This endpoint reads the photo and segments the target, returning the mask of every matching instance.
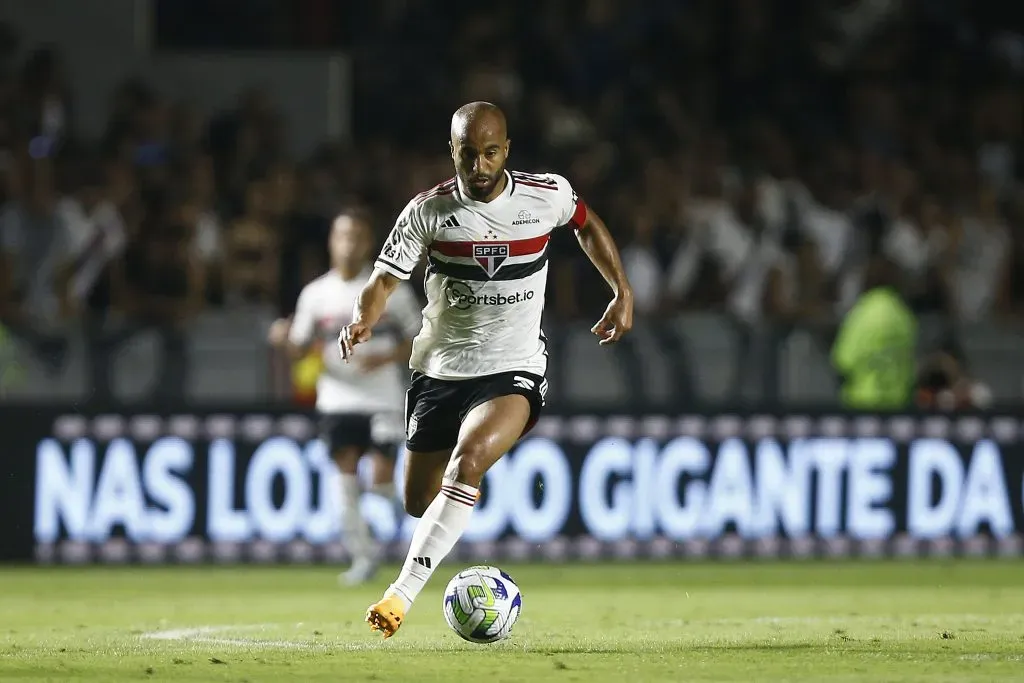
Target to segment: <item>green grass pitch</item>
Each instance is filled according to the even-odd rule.
[[[446,562],[394,638],[385,642],[367,630],[361,616],[395,571],[388,567],[371,587],[339,589],[332,567],[0,568],[0,681],[327,681],[502,682],[559,681],[648,683],[654,681],[1024,681],[1024,564],[1016,561],[937,561],[933,562],[842,562],[692,564],[506,565],[524,593],[524,611],[511,640],[487,647],[465,643],[447,630],[440,609],[442,586],[460,567]]]

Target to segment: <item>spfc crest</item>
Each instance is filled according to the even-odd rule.
[[[509,255],[509,244],[505,243],[492,244],[488,243],[478,244],[473,244],[473,257],[488,275],[491,279]]]

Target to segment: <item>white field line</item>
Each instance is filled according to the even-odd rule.
[[[148,640],[177,641],[185,641],[208,644],[241,647],[299,649],[311,649],[324,646],[324,644],[302,641],[254,638],[237,638],[217,637],[218,633],[257,630],[266,630],[275,626],[274,624],[254,624],[246,625],[204,626],[152,631],[141,634],[140,638]]]
[[[140,639],[212,645],[244,649],[284,649],[318,651],[334,650],[353,651],[372,650],[380,647],[380,642],[342,642],[276,639],[269,639],[257,637],[227,637],[219,634],[231,634],[247,631],[263,631],[279,628],[280,624],[264,623],[243,625],[209,625],[186,628],[166,629],[156,630],[140,634]]]

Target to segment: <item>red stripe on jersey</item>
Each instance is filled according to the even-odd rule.
[[[558,190],[557,184],[554,184],[538,182],[516,177],[515,182],[522,185],[556,191]]]
[[[585,225],[587,217],[587,208],[584,202],[580,200],[577,200],[574,212],[569,222],[576,230],[582,229]]]
[[[450,195],[454,193],[454,188],[448,189],[435,191],[425,194],[416,198],[415,203],[421,204],[430,199],[438,197]]]
[[[425,194],[451,186],[454,187],[455,177],[453,177],[448,179],[421,193],[421,194]]]
[[[473,245],[485,245],[508,244],[509,248],[509,256],[525,256],[540,253],[549,241],[549,235],[545,234],[537,237],[517,240],[455,241],[435,241],[431,243],[430,249],[448,257],[462,257],[473,258]]]
[[[420,203],[425,200],[434,196],[453,193],[455,189],[455,178],[451,178],[437,185],[432,188],[421,193],[413,199],[418,203]]]

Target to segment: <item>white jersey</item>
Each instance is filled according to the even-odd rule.
[[[465,195],[454,178],[414,198],[401,213],[376,262],[376,267],[405,281],[424,256],[428,259],[424,286],[428,302],[423,311],[423,327],[414,340],[410,368],[441,380],[457,380],[510,371],[525,371],[544,376],[547,366],[546,342],[541,327],[547,277],[547,247],[552,231],[562,226],[583,227],[587,210],[565,178],[555,174],[539,175],[506,171],[506,187],[492,202],[479,202]]]
[[[324,369],[317,382],[316,409],[322,413],[373,413],[402,410],[405,384],[404,369],[397,363],[390,363],[368,373],[361,370],[357,362],[346,363],[341,359],[337,346],[337,340],[341,329],[352,321],[353,309],[360,292],[372,273],[367,267],[358,277],[346,281],[333,269],[305,286],[298,299],[289,337],[291,343],[301,346],[317,341],[322,341]],[[410,286],[402,285],[396,289],[389,300],[384,314],[369,341],[359,347],[358,354],[367,356],[392,352],[401,341],[414,337],[421,327],[419,303]]]

